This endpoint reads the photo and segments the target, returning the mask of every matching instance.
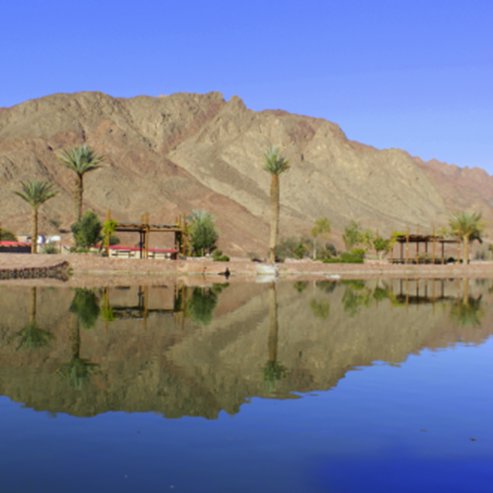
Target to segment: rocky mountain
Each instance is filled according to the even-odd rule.
[[[237,96],[226,102],[220,93],[184,94],[156,97],[115,98],[96,92],[57,94],[0,110],[0,225],[20,233],[29,231],[30,209],[13,192],[22,180],[34,178],[52,180],[61,192],[42,209],[42,230],[53,234],[60,226],[67,228],[74,220],[72,201],[73,177],[58,161],[57,152],[86,142],[105,157],[105,166],[86,176],[85,206],[103,215],[110,208],[116,220],[135,221],[148,211],[152,222],[172,223],[178,214],[188,214],[194,209],[207,209],[216,217],[221,238],[220,246],[230,254],[243,254],[249,251],[265,253],[269,226],[269,176],[263,169],[263,154],[270,145],[278,146],[290,161],[291,169],[281,177],[281,236],[307,234],[315,218],[326,216],[331,219],[335,240],[349,220],[358,220],[365,226],[388,232],[395,229],[427,230],[446,224],[451,211],[472,208],[481,209],[493,226],[493,178],[480,169],[463,169],[434,161],[426,163],[397,149],[380,150],[349,140],[338,126],[327,121],[277,110],[257,112],[249,110]],[[162,244],[172,239],[155,238],[153,243]]]

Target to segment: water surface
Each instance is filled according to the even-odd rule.
[[[0,453],[0,490],[8,492],[164,491],[195,492],[419,492],[428,491],[491,492],[493,451],[493,337],[492,284],[488,281],[394,281],[365,281],[214,285],[192,288],[177,286],[83,289],[0,287]]]

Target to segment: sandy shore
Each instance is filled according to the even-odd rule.
[[[169,260],[106,258],[90,255],[75,254],[71,255],[50,255],[0,254],[0,269],[43,268],[59,264],[67,260],[71,266],[72,274],[66,285],[77,286],[91,286],[131,284],[162,284],[178,278],[186,284],[198,284],[222,281],[225,277],[220,275],[227,267],[231,273],[230,282],[258,280],[257,271],[258,264],[247,259],[236,258],[227,263],[215,262],[209,259],[193,259],[173,261]],[[363,264],[328,264],[306,260],[301,261],[288,261],[278,265],[280,279],[296,279],[339,278],[343,279],[396,278],[493,278],[493,262],[474,262],[469,265],[395,265],[384,262],[371,262]],[[28,283],[57,284],[63,282],[47,279],[42,280],[7,280],[0,283]]]

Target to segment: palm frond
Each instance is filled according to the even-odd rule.
[[[79,176],[99,168],[103,160],[103,156],[97,155],[94,150],[85,144],[84,145],[67,150],[62,151],[58,156],[59,160],[68,168],[74,172]]]
[[[27,182],[21,182],[21,191],[15,191],[14,193],[20,197],[30,205],[35,208],[36,208],[48,200],[54,197],[57,193],[52,183],[43,181],[34,180]]]
[[[454,215],[450,220],[449,224],[452,234],[461,238],[465,236],[469,237],[471,240],[475,239],[479,240],[484,229],[484,225],[481,212],[469,212],[465,211]]]
[[[264,170],[270,173],[270,174],[279,175],[289,169],[289,163],[287,159],[281,155],[279,150],[275,147],[271,147],[264,155]]]

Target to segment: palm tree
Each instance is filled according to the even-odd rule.
[[[37,253],[38,224],[38,215],[39,207],[48,200],[56,195],[57,191],[53,190],[53,184],[48,182],[33,180],[29,182],[21,182],[22,190],[14,192],[29,204],[33,208],[32,217],[32,230],[31,253]]]
[[[461,239],[463,244],[463,263],[469,263],[469,243],[476,239],[482,242],[481,235],[484,229],[484,225],[482,221],[482,214],[479,212],[461,212],[452,217],[449,222],[452,234],[453,234]]]
[[[323,217],[317,219],[314,224],[311,231],[311,235],[313,238],[313,260],[317,259],[316,258],[316,243],[318,236],[323,235],[328,235],[331,231],[331,227],[329,219]]]
[[[84,189],[83,184],[83,178],[86,173],[98,169],[104,157],[98,155],[88,146],[84,144],[84,145],[69,150],[65,150],[58,156],[60,160],[66,167],[74,172],[77,176],[75,198],[75,210],[77,223],[81,219],[83,207],[83,193]]]
[[[271,147],[265,154],[264,170],[271,174],[271,226],[269,246],[269,262],[275,263],[275,252],[277,244],[279,228],[280,192],[280,185],[279,178],[280,174],[288,170],[289,166],[287,159],[282,156],[277,148]]]

